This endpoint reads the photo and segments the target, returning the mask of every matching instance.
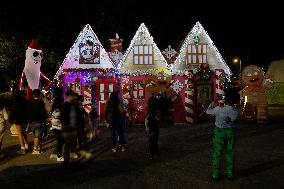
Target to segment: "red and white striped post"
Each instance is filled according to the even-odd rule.
[[[193,76],[193,70],[187,70],[185,73],[186,77],[185,82],[185,103],[186,121],[187,123],[191,124],[195,123],[195,110],[194,97],[194,93]]]
[[[215,81],[215,97],[217,97],[223,95],[224,95],[224,79],[225,81],[224,70],[222,69],[215,69],[216,80]],[[224,106],[224,102],[223,100],[219,100],[218,102],[218,106],[224,107],[222,106]]]

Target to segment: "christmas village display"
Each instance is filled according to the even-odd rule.
[[[122,46],[123,40],[116,34],[115,39],[110,39],[111,47],[111,52],[106,52],[90,25],[86,25],[80,33],[74,44],[70,49],[54,78],[57,85],[62,87],[64,92],[70,89],[79,94],[84,95],[84,107],[88,113],[93,103],[96,107],[99,114],[100,122],[104,121],[104,109],[110,93],[113,91],[119,92],[126,115],[129,120],[133,124],[143,123],[147,115],[148,100],[154,95],[161,99],[162,110],[169,109],[168,113],[164,112],[172,124],[187,123],[192,124],[210,120],[211,118],[205,112],[208,104],[217,98],[219,98],[218,106],[223,106],[224,101],[220,98],[224,93],[225,83],[230,79],[231,71],[207,33],[198,21],[192,29],[184,39],[180,49],[176,51],[170,46],[162,52],[159,49],[155,43],[146,26],[142,23],[136,32],[127,50],[123,53]],[[247,85],[243,90],[242,95],[246,96],[246,104],[244,114],[245,117],[249,117],[250,110],[256,107],[259,122],[267,121],[267,103],[265,103],[265,97],[264,92],[269,84],[269,79],[264,79],[264,74],[261,69],[255,66],[251,66],[244,70],[242,76]],[[259,76],[256,83],[252,77],[255,72]]]
[[[64,93],[70,89],[79,95],[83,95],[84,99],[84,108],[88,113],[91,109],[91,105],[94,104],[97,108],[101,121],[104,121],[104,110],[105,104],[108,99],[111,92],[120,90],[119,76],[114,67],[113,63],[94,32],[90,25],[86,25],[80,33],[72,47],[71,47],[62,64],[56,74],[54,78],[58,86],[62,86]]]

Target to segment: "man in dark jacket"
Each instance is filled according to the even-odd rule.
[[[34,148],[32,154],[40,154],[41,152],[40,146],[40,142],[42,134],[43,124],[45,123],[46,117],[46,111],[44,102],[40,99],[41,93],[42,92],[38,89],[34,89],[36,90],[33,90],[33,98],[30,104],[29,111],[29,117],[28,115],[29,125],[31,130],[34,136]]]
[[[78,111],[76,107],[74,102],[75,94],[72,90],[68,90],[66,94],[66,101],[63,106],[62,114],[61,118],[62,126],[63,137],[65,142],[64,147],[64,154],[63,152],[64,160],[64,164],[68,164],[69,162],[70,156],[74,159],[78,158],[78,156],[75,152],[76,148],[77,136]]]
[[[106,104],[105,111],[106,122],[109,124],[111,130],[112,136],[112,140],[113,146],[112,151],[115,152],[117,151],[117,134],[119,138],[119,142],[122,147],[121,150],[124,151],[125,151],[126,143],[123,132],[122,123],[122,117],[123,109],[119,101],[117,92],[112,92],[109,99]]]

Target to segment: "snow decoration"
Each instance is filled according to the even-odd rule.
[[[92,80],[90,74],[91,73],[86,73],[88,74],[84,76],[83,79],[86,83],[92,82],[90,81]]]
[[[177,55],[177,52],[169,45],[167,49],[165,49],[162,53],[166,58],[166,59],[170,60],[171,59]]]
[[[179,75],[183,75],[184,73],[184,67],[182,67],[186,65],[180,65],[185,63],[186,55],[187,48],[189,44],[194,44],[194,40],[196,43],[198,38],[202,43],[204,43],[208,44],[208,51],[211,51],[213,55],[215,55],[217,61],[217,65],[210,65],[210,68],[215,70],[216,69],[223,69],[225,72],[227,78],[229,78],[232,74],[231,70],[225,62],[223,58],[211,39],[208,34],[200,23],[198,21],[186,37],[183,43],[178,56],[173,65],[173,74]]]
[[[122,79],[122,83],[129,83],[129,76],[123,76]]]
[[[137,108],[138,111],[141,112],[144,110],[142,106],[140,105],[138,105]]]
[[[136,70],[123,69],[123,64],[125,64],[127,58],[134,49],[135,44],[141,44],[141,45],[145,44],[149,45],[153,45],[153,49],[155,60],[155,65],[158,67],[170,68],[170,67],[165,59],[163,55],[157,46],[144,23],[142,23],[139,27],[129,46],[120,62],[117,67],[121,74],[128,75],[138,76],[139,75],[150,75],[155,69],[156,68],[150,69],[140,70],[134,69]]]
[[[179,93],[182,89],[184,86],[179,80],[175,80],[175,81],[171,86],[172,89],[177,93]]]

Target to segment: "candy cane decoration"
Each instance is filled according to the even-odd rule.
[[[85,85],[83,94],[84,98],[84,102],[83,103],[85,111],[88,113],[91,111],[92,99],[92,90],[91,85]]]
[[[186,77],[185,84],[185,102],[186,118],[186,122],[192,124],[195,122],[194,117],[194,111],[195,113],[194,104],[194,92],[192,80],[193,76],[193,71],[191,70],[189,70],[185,72]]]
[[[217,77],[215,81],[215,91],[216,97],[219,96],[225,95],[224,94],[224,70],[220,69],[215,69],[215,74]],[[224,102],[223,100],[219,100],[218,102],[218,106],[224,107],[222,106],[224,106]]]

